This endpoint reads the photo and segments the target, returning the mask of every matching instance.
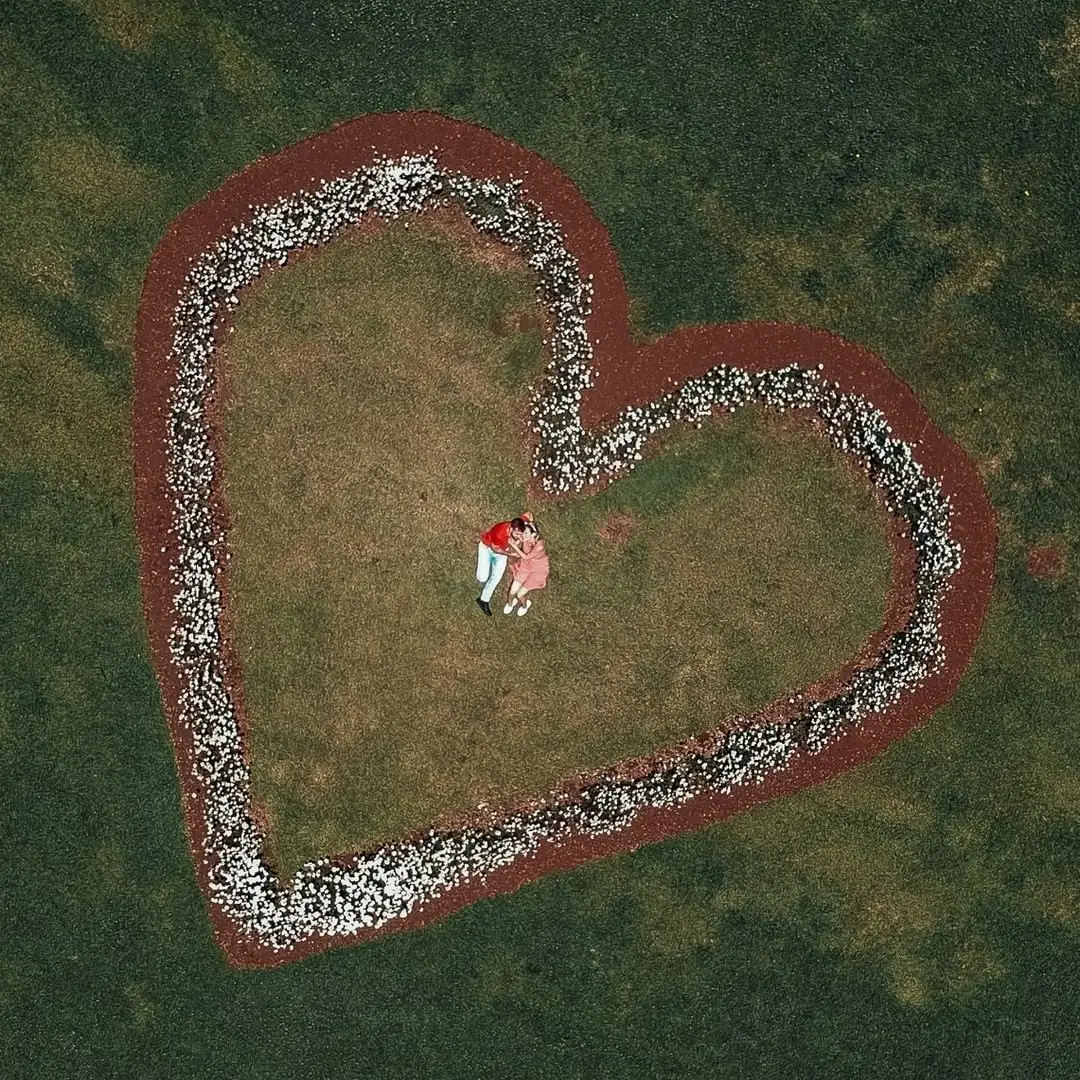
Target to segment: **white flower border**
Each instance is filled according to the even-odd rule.
[[[726,793],[786,768],[799,748],[818,753],[850,727],[889,707],[941,666],[944,656],[939,629],[939,600],[960,563],[960,547],[949,534],[950,505],[938,482],[924,473],[907,443],[893,437],[883,414],[862,397],[843,393],[813,370],[794,365],[757,374],[720,365],[643,407],[627,408],[603,430],[585,432],[579,418],[581,394],[592,384],[592,347],[585,327],[593,289],[566,246],[560,227],[522,194],[521,183],[482,180],[440,168],[434,152],[381,159],[346,176],[256,207],[196,260],[177,298],[172,359],[176,366],[167,422],[167,472],[177,553],[171,567],[176,617],[170,636],[170,655],[181,680],[180,720],[190,732],[201,798],[210,899],[246,934],[275,950],[287,950],[309,938],[345,936],[402,918],[418,905],[536,851],[540,843],[625,830],[644,807],[675,807],[708,790]],[[829,701],[808,703],[792,721],[734,731],[711,753],[689,755],[637,780],[607,774],[572,800],[567,798],[504,819],[492,827],[428,833],[414,843],[391,843],[344,866],[323,858],[307,863],[284,885],[262,859],[262,837],[251,816],[250,782],[234,707],[224,679],[218,570],[227,541],[211,512],[210,493],[218,463],[211,448],[207,405],[215,383],[215,333],[245,285],[301,247],[322,244],[370,213],[393,219],[451,202],[460,205],[477,229],[517,248],[536,274],[538,297],[552,317],[549,361],[532,398],[533,430],[539,435],[533,470],[548,492],[566,492],[633,469],[649,435],[678,421],[700,424],[712,411],[754,403],[778,410],[814,409],[834,445],[857,459],[884,494],[892,512],[907,519],[917,556],[915,608],[906,626],[891,638],[876,666],[856,673],[845,690]]]

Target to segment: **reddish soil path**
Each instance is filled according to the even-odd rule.
[[[235,175],[173,222],[153,255],[144,284],[136,330],[136,369],[132,437],[143,602],[151,649],[176,754],[186,822],[200,886],[209,897],[200,786],[193,776],[191,736],[179,721],[180,681],[167,647],[174,614],[169,568],[176,551],[170,533],[171,505],[165,479],[167,396],[172,380],[172,309],[192,260],[248,213],[250,204],[265,203],[388,156],[434,151],[442,167],[494,180],[522,179],[524,193],[563,227],[568,248],[578,258],[583,275],[593,275],[594,303],[588,326],[595,349],[596,383],[581,402],[586,427],[612,417],[625,405],[642,402],[720,363],[756,371],[796,363],[810,368],[822,363],[824,378],[867,398],[886,414],[896,436],[914,444],[917,461],[941,482],[953,505],[953,534],[963,547],[963,562],[941,604],[946,663],[936,674],[871,723],[852,729],[817,756],[798,752],[790,767],[757,786],[738,787],[729,795],[703,795],[675,809],[642,811],[630,828],[610,836],[582,837],[561,845],[544,843],[534,855],[457,888],[378,929],[346,937],[312,939],[283,954],[241,934],[213,902],[208,904],[217,939],[231,962],[246,966],[273,965],[376,934],[423,925],[486,896],[511,891],[536,878],[726,818],[746,808],[824,781],[872,757],[923,721],[953,694],[974,651],[990,596],[996,547],[996,518],[972,459],[931,422],[911,390],[868,350],[819,329],[761,322],[688,327],[647,345],[634,344],[628,322],[629,300],[609,234],[570,180],[544,159],[478,126],[429,112],[365,116],[264,158]],[[844,669],[806,695],[823,697],[836,692],[856,667],[871,663],[880,644],[906,619],[913,593],[913,550],[897,529],[893,535],[894,568],[884,627]],[[774,718],[790,712],[785,698],[760,715]],[[626,772],[638,774],[655,763],[646,759],[625,763]],[[242,695],[238,677],[232,687],[243,730]]]

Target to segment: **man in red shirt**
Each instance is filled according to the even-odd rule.
[[[479,539],[476,578],[484,586],[476,602],[486,615],[491,616],[490,600],[505,570],[508,556],[512,554],[522,555],[519,545],[525,523],[522,518],[517,517],[509,521],[498,522],[481,535]]]

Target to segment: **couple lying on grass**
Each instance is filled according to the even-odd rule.
[[[483,584],[482,594],[475,601],[486,615],[491,616],[490,600],[505,570],[508,559],[513,557],[512,578],[503,612],[508,615],[518,606],[517,614],[522,617],[530,610],[532,600],[526,598],[531,591],[545,587],[549,571],[549,562],[544,543],[532,515],[527,512],[509,521],[498,522],[481,535],[478,546],[476,579]]]

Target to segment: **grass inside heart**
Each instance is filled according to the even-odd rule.
[[[253,797],[263,816],[271,864],[286,877],[317,856],[367,849],[476,810],[542,795],[562,779],[649,752],[743,716],[836,670],[881,623],[890,574],[885,513],[864,476],[809,428],[745,409],[721,423],[670,432],[660,453],[597,495],[532,501],[552,551],[553,578],[527,619],[502,617],[499,591],[492,621],[475,610],[471,566],[478,531],[526,506],[530,455],[524,436],[529,386],[542,375],[541,329],[546,315],[535,299],[535,279],[521,258],[480,237],[463,215],[443,210],[340,239],[321,253],[265,277],[246,294],[223,355],[223,490],[230,520],[230,636],[243,672]]]
[[[255,163],[178,218],[154,254],[140,301],[133,434],[144,612],[177,760],[196,871],[222,948],[235,963],[270,964],[434,918],[547,873],[682,831],[834,775],[879,752],[949,699],[974,649],[993,578],[995,519],[970,459],[934,426],[909,389],[866,349],[807,327],[762,323],[682,328],[643,348],[628,337],[629,301],[609,236],[569,180],[541,158],[476,126],[423,112],[364,117]],[[552,539],[553,579],[527,620],[479,617],[466,591],[478,529],[520,508],[527,498]],[[404,227],[434,212],[472,250],[463,260],[429,237],[402,247]],[[347,241],[312,259],[320,245],[396,221],[371,264],[350,266]],[[299,289],[251,287],[269,269],[295,258],[311,272]],[[887,572],[882,539],[887,533],[894,558],[884,621],[878,626]],[[834,449],[783,414],[809,416]],[[365,349],[393,379],[356,366]],[[739,718],[773,694],[818,682]],[[487,793],[501,805],[461,816]],[[528,263],[542,314],[530,314]],[[889,510],[887,526],[859,472]],[[357,851],[402,827],[410,835]],[[230,328],[234,342],[233,371],[223,363]],[[349,288],[322,274],[336,264]]]

